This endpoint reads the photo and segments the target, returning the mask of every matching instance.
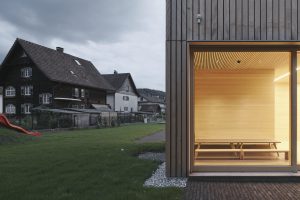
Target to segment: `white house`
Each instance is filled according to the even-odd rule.
[[[121,112],[137,112],[138,110],[138,99],[139,95],[131,75],[130,73],[117,73],[115,70],[114,74],[105,74],[103,75],[115,89],[115,92],[107,95],[107,102],[114,111]]]

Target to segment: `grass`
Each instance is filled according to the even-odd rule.
[[[18,138],[12,142],[0,145],[0,199],[13,200],[41,200],[78,199],[82,200],[87,199],[131,199],[181,199],[182,190],[174,188],[161,189],[145,188],[142,186],[144,182],[158,166],[158,162],[141,160],[133,156],[142,151],[162,151],[164,147],[163,143],[151,144],[138,144],[133,141],[139,138],[163,129],[162,125],[133,125],[118,128],[77,131],[56,133],[52,134],[45,134],[41,137],[33,140],[12,132],[5,129],[0,129],[0,136],[7,135]]]

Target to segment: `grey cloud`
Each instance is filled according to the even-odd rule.
[[[42,0],[11,0],[9,1],[1,2],[0,9],[0,17],[18,27],[21,32],[30,33],[39,37],[36,39],[45,41],[48,39],[54,37],[75,42],[90,40],[96,41],[109,42],[119,40],[121,35],[129,30],[137,30],[143,26],[142,16],[146,5],[140,0],[57,0],[46,1]]]

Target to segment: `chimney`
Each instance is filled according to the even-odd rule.
[[[118,73],[115,69],[114,72],[115,75],[118,74]]]
[[[63,53],[64,52],[64,48],[60,47],[56,47],[56,51]]]

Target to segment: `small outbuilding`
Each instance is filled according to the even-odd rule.
[[[166,67],[167,114],[166,139],[166,145],[167,175],[173,177],[200,176],[209,172],[276,172],[280,172],[287,175],[297,173],[300,168],[300,128],[299,111],[297,107],[300,97],[299,93],[300,49],[300,3],[296,0],[240,0],[236,1],[224,0],[167,0]]]

